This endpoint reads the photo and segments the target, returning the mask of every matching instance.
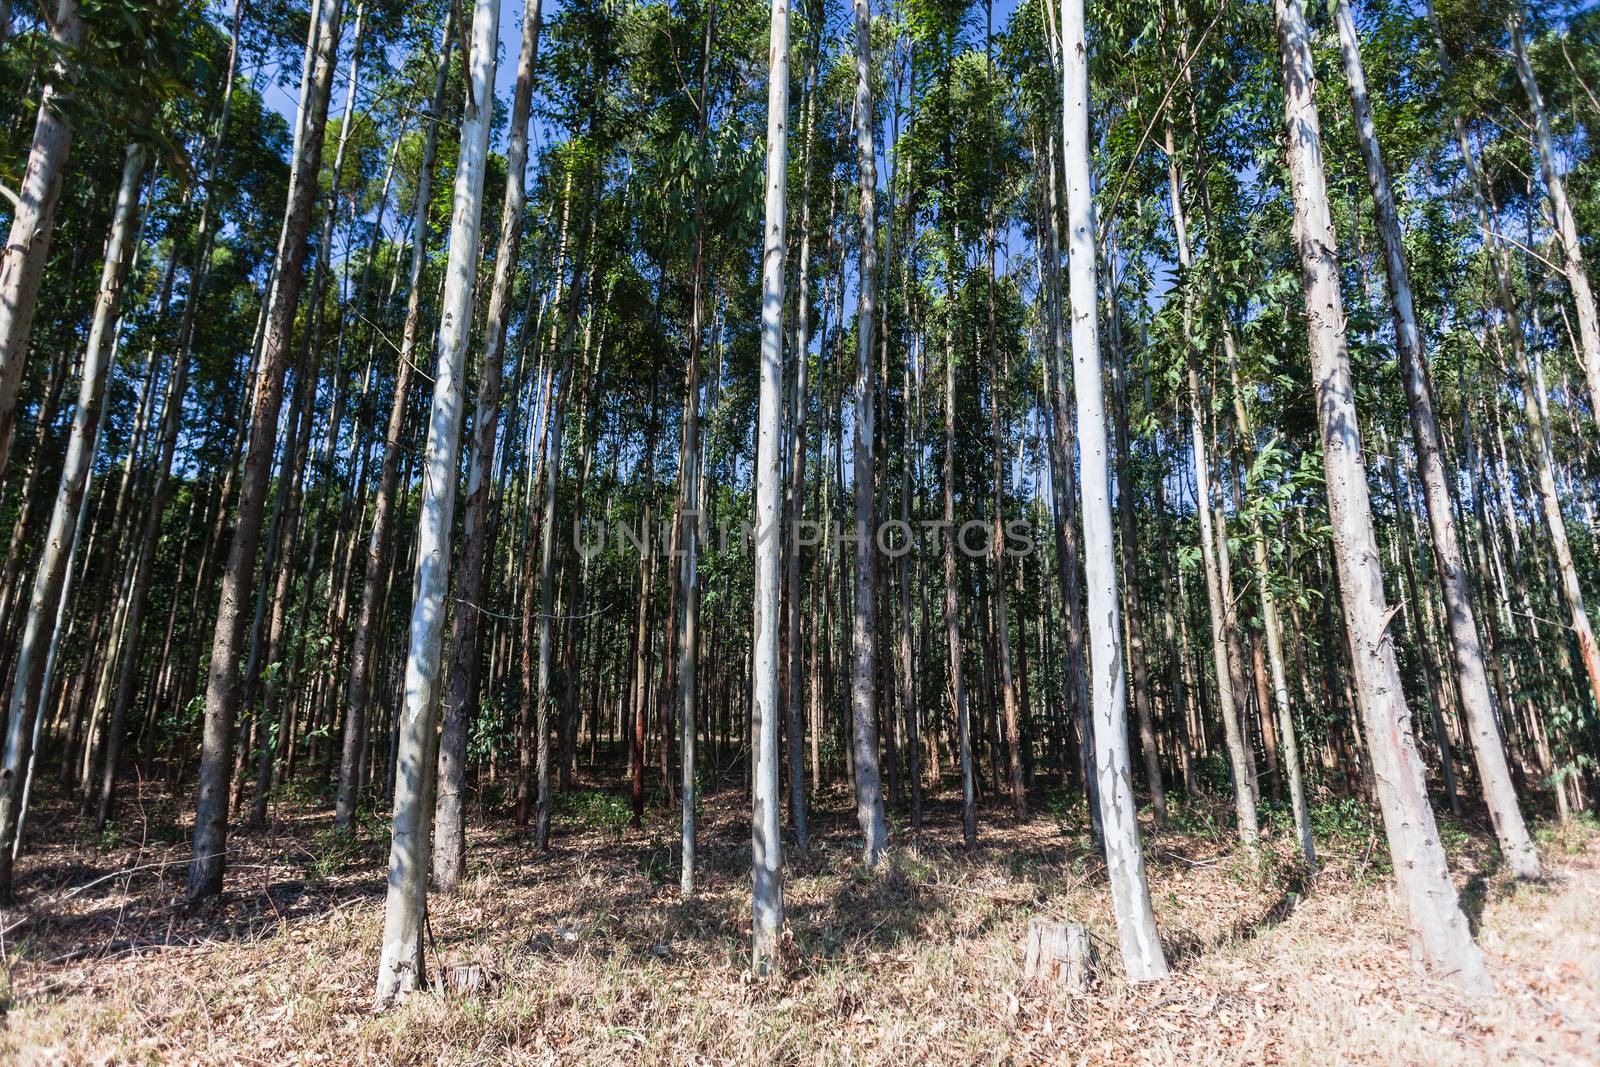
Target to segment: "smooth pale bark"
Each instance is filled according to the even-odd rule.
[[[1110,494],[1109,448],[1099,343],[1095,213],[1090,171],[1088,54],[1085,36],[1083,0],[1063,0],[1061,18],[1063,97],[1063,153],[1067,199],[1069,303],[1081,470],[1080,484],[1087,602],[1090,687],[1103,840],[1125,971],[1132,982],[1164,978],[1168,970],[1156,926],[1144,869],[1127,742],[1127,699]]]
[[[1436,976],[1472,993],[1488,993],[1493,987],[1459,902],[1431,807],[1388,626],[1393,614],[1386,603],[1363,461],[1339,283],[1337,250],[1325,180],[1309,32],[1298,0],[1274,0],[1284,80],[1288,162],[1295,209],[1295,237],[1299,248],[1333,547],[1357,697],[1399,893],[1405,908],[1417,958]]]
[[[225,863],[234,723],[239,701],[239,670],[247,611],[246,603],[258,551],[279,419],[279,412],[318,181],[331,85],[336,65],[342,0],[320,0],[311,24],[314,41],[304,85],[305,108],[291,171],[289,190],[255,378],[253,407],[241,474],[235,524],[221,586],[212,640],[194,836],[187,892],[192,900],[220,893]]]
[[[1098,841],[1101,832],[1098,780],[1093,770],[1092,727],[1082,611],[1082,585],[1078,528],[1073,503],[1077,495],[1075,432],[1067,400],[1067,347],[1061,281],[1060,199],[1057,181],[1060,169],[1055,151],[1056,139],[1053,134],[1047,137],[1049,266],[1046,274],[1051,342],[1046,363],[1052,427],[1050,453],[1058,580],[1065,625],[1065,656],[1063,669],[1069,680],[1070,707],[1077,724],[1078,759],[1083,775],[1092,831]]]
[[[463,547],[455,596],[456,606],[451,639],[451,655],[439,757],[433,869],[435,887],[446,890],[457,885],[465,866],[464,791],[467,736],[477,700],[481,660],[479,640],[487,591],[487,563],[491,553],[490,494],[497,433],[505,336],[521,234],[533,77],[541,24],[541,0],[526,0],[506,155],[507,175],[490,297],[483,332],[483,359],[473,427],[463,526]]]
[[[15,428],[15,404],[27,358],[32,323],[52,235],[55,214],[74,131],[63,100],[77,80],[73,55],[82,45],[83,29],[76,0],[58,0],[51,24],[51,42],[59,55],[43,88],[28,159],[17,192],[12,221],[0,260],[0,475],[4,475]]]
[[[1482,790],[1502,851],[1515,876],[1526,879],[1539,877],[1541,867],[1525,826],[1507,762],[1462,551],[1427,361],[1423,348],[1399,217],[1370,105],[1360,53],[1360,45],[1348,0],[1338,4],[1336,15],[1346,75],[1351,90],[1354,121],[1374,202],[1376,225],[1384,259],[1397,343],[1397,353],[1408,402],[1408,411],[1441,594],[1443,598],[1456,680]]]
[[[373,689],[377,638],[402,460],[405,451],[404,428],[415,371],[414,363],[420,327],[423,271],[426,263],[428,214],[440,116],[444,103],[451,50],[454,42],[454,14],[447,16],[415,187],[407,302],[396,366],[395,386],[386,430],[372,525],[365,554],[361,599],[352,644],[334,823],[339,832],[349,832],[354,823],[366,744],[368,709]]]
[[[752,721],[754,745],[752,808],[753,881],[752,906],[752,967],[759,976],[775,973],[783,917],[779,771],[779,621],[782,533],[779,527],[784,287],[789,66],[789,0],[772,0],[770,20],[762,274],[762,293],[757,448],[754,476],[756,495]]]
[[[429,867],[429,815],[431,810],[439,693],[438,689],[462,411],[462,375],[472,322],[473,284],[478,260],[484,179],[492,112],[499,0],[477,0],[473,14],[467,102],[463,112],[438,339],[438,356],[425,453],[403,703],[400,716],[383,946],[375,997],[379,1007],[426,985],[422,937]]]
[[[44,547],[30,597],[11,693],[3,759],[0,763],[0,901],[12,898],[13,852],[22,786],[31,759],[34,717],[40,713],[43,678],[58,617],[58,608],[74,540],[74,532],[99,432],[104,395],[114,349],[113,335],[135,236],[139,200],[148,153],[143,145],[135,143],[127,147],[92,319],[84,353],[77,404]]]
[[[1554,213],[1562,263],[1577,314],[1581,357],[1590,401],[1591,415],[1600,429],[1600,316],[1597,312],[1595,298],[1586,273],[1575,216],[1567,196],[1564,180],[1556,169],[1556,154],[1551,127],[1540,89],[1530,62],[1523,34],[1520,11],[1514,9],[1509,24],[1515,67],[1529,102],[1534,124],[1541,173]],[[1600,701],[1600,687],[1596,688],[1596,698]],[[1584,649],[1586,656],[1593,650]]]
[[[853,439],[854,522],[856,527],[851,702],[858,821],[863,833],[863,862],[868,868],[877,864],[887,843],[879,760],[877,722],[877,566],[874,523],[875,382],[873,345],[876,336],[877,266],[876,185],[871,35],[869,0],[854,0],[854,44],[856,141],[860,199],[859,296],[857,304],[857,357],[854,388]]]
[[[681,604],[677,620],[677,701],[680,759],[680,817],[681,849],[680,892],[687,901],[695,892],[695,848],[697,669],[699,615],[697,553],[702,524],[700,512],[701,450],[699,430],[701,336],[703,329],[703,298],[702,294],[703,234],[697,235],[692,303],[690,359],[686,373],[683,463],[687,469],[680,471],[681,491],[682,540],[679,573]]]

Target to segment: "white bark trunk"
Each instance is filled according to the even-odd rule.
[[[1522,31],[1520,13],[1514,10],[1509,24],[1516,70],[1529,100],[1536,133],[1536,141],[1543,179],[1554,211],[1564,270],[1576,309],[1582,360],[1593,418],[1600,427],[1600,317],[1597,313],[1595,298],[1586,274],[1575,217],[1567,196],[1563,179],[1558,172],[1551,128],[1541,93],[1531,65]]]
[[[100,427],[103,400],[114,348],[112,339],[132,246],[147,154],[143,145],[133,144],[127,148],[93,316],[84,353],[78,398],[58,489],[18,648],[3,758],[0,762],[0,900],[9,900],[12,888],[12,859],[22,783],[31,758],[33,720],[40,710],[42,681],[54,632],[77,520]]]
[[[1483,646],[1477,625],[1457,529],[1426,356],[1423,350],[1397,209],[1368,99],[1359,42],[1348,0],[1338,4],[1336,15],[1357,132],[1374,201],[1378,233],[1384,256],[1396,332],[1398,357],[1407,392],[1410,420],[1448,625],[1456,678],[1484,796],[1503,852],[1514,873],[1521,878],[1538,878],[1541,868],[1517,804],[1489,683]]]
[[[401,710],[384,933],[376,996],[380,1007],[423,985],[422,936],[429,865],[429,831],[441,652],[463,399],[461,377],[472,321],[473,283],[477,266],[485,168],[492,111],[499,0],[477,0],[472,21],[468,98],[463,116],[438,341],[438,358],[425,455],[403,706]]]
[[[1324,175],[1309,33],[1298,0],[1274,0],[1284,79],[1287,149],[1295,211],[1295,237],[1299,247],[1334,552],[1356,690],[1393,865],[1418,956],[1436,976],[1471,992],[1488,992],[1493,987],[1460,905],[1429,801],[1392,643],[1386,631],[1392,614],[1386,604],[1358,426],[1338,274],[1337,251]]]
[[[78,50],[84,34],[76,0],[58,0],[52,26],[52,43],[61,55],[43,89],[28,160],[19,188],[12,222],[0,262],[0,476],[4,473],[15,426],[15,403],[27,357],[29,336],[52,233],[55,212],[72,139],[72,123],[63,110],[62,94],[70,91],[75,78],[71,54]]]
[[[783,919],[778,753],[780,655],[778,625],[781,540],[779,520],[783,339],[783,321],[789,68],[789,0],[773,0],[770,21],[768,106],[765,171],[765,212],[762,272],[763,283],[757,454],[754,475],[756,487],[756,523],[753,673],[754,758],[752,799],[753,891],[753,970],[764,975],[776,971],[778,942]]]
[[[1083,0],[1063,0],[1061,19],[1063,55],[1063,146],[1067,190],[1070,314],[1081,471],[1080,475],[1088,613],[1090,689],[1094,722],[1095,760],[1105,850],[1125,970],[1129,979],[1136,982],[1161,978],[1169,973],[1157,931],[1144,869],[1127,742],[1127,700],[1109,491],[1110,477],[1106,420],[1098,332],[1095,215],[1090,175],[1088,54],[1085,36]]]

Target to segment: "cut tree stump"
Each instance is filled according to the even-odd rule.
[[[1091,948],[1087,930],[1082,924],[1061,922],[1042,918],[1035,918],[1029,921],[1025,965],[1025,980],[1042,984],[1061,986],[1074,993],[1087,992],[1091,976],[1092,964]]]

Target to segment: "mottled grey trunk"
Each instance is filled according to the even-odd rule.
[[[757,449],[754,476],[756,496],[756,529],[752,664],[753,768],[752,813],[753,880],[752,906],[752,967],[759,976],[775,973],[783,912],[779,771],[779,605],[782,532],[780,528],[783,323],[789,73],[789,0],[772,0],[770,20],[762,271],[762,294]]]
[[[383,944],[375,998],[380,1007],[426,985],[422,938],[429,868],[429,835],[439,696],[438,688],[462,414],[462,374],[472,322],[473,285],[478,259],[484,178],[492,113],[499,0],[477,0],[472,19],[467,102],[463,112],[438,339],[438,357],[425,454],[403,704],[398,717],[398,742]]]
[[[1567,196],[1564,180],[1556,169],[1556,155],[1551,128],[1541,93],[1530,62],[1523,34],[1520,10],[1514,7],[1509,24],[1515,67],[1529,101],[1534,124],[1542,175],[1555,217],[1556,233],[1562,252],[1562,263],[1577,314],[1579,346],[1589,397],[1592,417],[1600,428],[1600,316],[1586,272],[1575,216]],[[1592,647],[1584,650],[1586,657],[1593,651]],[[1600,688],[1595,694],[1600,701]]]
[[[434,820],[435,843],[433,870],[435,887],[448,890],[458,883],[465,867],[464,791],[467,737],[477,700],[481,661],[479,638],[487,592],[487,565],[491,552],[490,494],[497,432],[505,336],[516,267],[525,195],[525,177],[533,76],[541,22],[541,0],[526,0],[506,155],[507,175],[492,286],[483,333],[484,353],[473,425],[463,527],[463,546],[456,590],[448,682],[439,747],[438,790]]]
[[[1274,0],[1284,79],[1288,161],[1295,208],[1295,239],[1299,248],[1333,545],[1356,691],[1400,897],[1404,902],[1417,955],[1435,975],[1470,992],[1489,992],[1493,986],[1460,906],[1429,801],[1392,642],[1386,631],[1393,612],[1386,606],[1358,425],[1339,282],[1336,244],[1325,182],[1309,32],[1298,0]]]
[[[875,389],[873,345],[876,334],[877,286],[876,180],[870,10],[867,0],[854,0],[855,117],[861,222],[858,276],[860,288],[857,310],[857,358],[854,389],[853,446],[854,519],[856,530],[851,702],[858,821],[863,831],[863,861],[868,867],[876,865],[887,843],[881,782],[877,725],[877,617],[874,500]]]
[[[1397,352],[1408,401],[1408,412],[1441,592],[1444,603],[1456,680],[1486,804],[1507,862],[1518,878],[1538,878],[1540,865],[1526,829],[1508,767],[1465,566],[1428,367],[1416,313],[1400,223],[1367,92],[1358,39],[1348,0],[1341,0],[1336,14],[1346,75],[1351,88],[1354,121],[1374,201],[1376,224],[1384,258],[1397,342]]]
[[[58,0],[51,24],[51,41],[58,55],[43,89],[28,158],[18,189],[12,222],[0,260],[0,476],[5,472],[15,425],[15,405],[26,361],[37,296],[49,251],[55,213],[72,139],[72,123],[65,110],[65,98],[77,80],[74,54],[82,45],[83,29],[76,0]]]

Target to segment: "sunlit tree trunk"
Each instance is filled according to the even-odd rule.
[[[1360,440],[1338,273],[1337,250],[1325,181],[1309,32],[1298,0],[1274,0],[1284,79],[1288,161],[1295,209],[1295,239],[1299,248],[1333,547],[1359,706],[1397,882],[1420,957],[1435,975],[1471,992],[1489,992],[1493,987],[1460,906],[1429,801],[1392,642],[1386,632],[1393,613],[1386,605]]]
[[[1483,793],[1504,855],[1513,872],[1520,878],[1537,878],[1541,869],[1517,803],[1497,719],[1458,532],[1427,360],[1423,350],[1399,219],[1368,96],[1358,38],[1348,0],[1340,0],[1336,14],[1346,75],[1351,89],[1355,125],[1373,197],[1378,235],[1383,253],[1396,334],[1398,357],[1408,400],[1408,410],[1448,628],[1455,675]]]
[[[487,565],[491,550],[490,496],[500,400],[501,369],[522,225],[533,72],[537,54],[542,9],[540,0],[525,0],[521,40],[506,153],[507,176],[491,292],[483,332],[483,360],[473,427],[463,529],[463,546],[456,593],[448,684],[440,746],[433,869],[436,888],[454,888],[465,867],[464,791],[467,736],[477,699],[481,654],[479,642],[487,596]]]
[[[43,89],[27,162],[18,189],[9,231],[0,261],[0,477],[5,472],[15,425],[15,405],[28,354],[30,333],[54,224],[54,217],[73,136],[72,122],[65,105],[76,78],[75,54],[82,44],[83,30],[77,0],[58,0],[50,24],[51,43],[58,55]]]
[[[404,433],[418,341],[432,178],[454,34],[454,14],[447,17],[415,185],[407,302],[396,366],[395,388],[386,429],[372,524],[365,553],[361,600],[353,637],[335,811],[335,828],[346,832],[353,827],[368,729],[368,709],[375,680],[378,634],[404,446]]]
[[[1600,429],[1600,316],[1586,272],[1575,216],[1567,196],[1564,180],[1556,168],[1556,150],[1542,95],[1530,62],[1524,37],[1520,10],[1514,7],[1509,23],[1513,57],[1518,76],[1529,100],[1543,180],[1553,209],[1562,257],[1562,264],[1577,314],[1581,356],[1593,420]],[[1596,679],[1596,698],[1600,701],[1600,679]],[[1593,651],[1592,647],[1583,649],[1587,658]]]
[[[1063,94],[1063,156],[1066,176],[1070,319],[1080,451],[1091,700],[1103,840],[1125,971],[1130,980],[1138,982],[1162,978],[1169,972],[1155,923],[1143,862],[1127,742],[1127,705],[1116,560],[1110,504],[1109,450],[1098,331],[1096,224],[1090,171],[1088,50],[1085,35],[1083,0],[1063,0],[1061,15]]]
[[[473,284],[477,266],[484,177],[492,112],[499,0],[477,0],[472,20],[467,101],[463,113],[438,340],[438,357],[425,454],[403,706],[400,713],[385,924],[376,995],[380,1007],[426,985],[422,936],[429,866],[429,835],[439,694],[438,689],[462,411],[462,372],[472,320]]]
[[[99,431],[105,389],[114,348],[113,334],[135,239],[139,200],[149,151],[136,142],[127,148],[83,359],[77,404],[43,551],[31,593],[11,691],[3,757],[0,761],[0,900],[11,899],[13,851],[22,786],[31,759],[34,718],[40,713],[43,678],[57,620],[59,603],[74,539],[73,535]]]

